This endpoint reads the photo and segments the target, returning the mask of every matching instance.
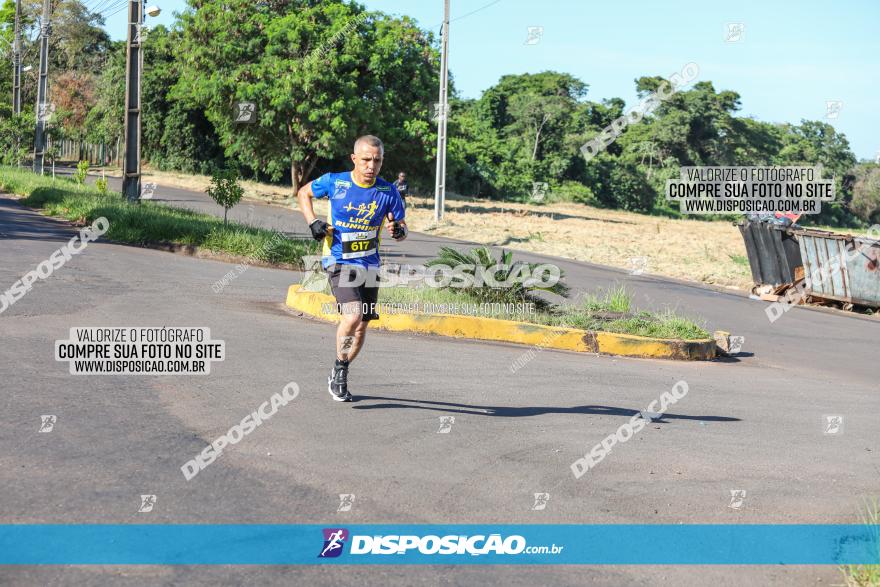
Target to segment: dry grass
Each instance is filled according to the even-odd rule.
[[[445,220],[438,226],[433,223],[433,199],[409,196],[407,218],[411,229],[436,235],[590,262],[631,270],[641,265],[632,258],[645,257],[644,273],[659,275],[747,290],[752,286],[743,240],[736,227],[726,221],[708,222],[696,220],[679,220],[590,207],[582,204],[556,203],[541,206],[461,198],[451,195],[447,198]],[[245,198],[296,207],[291,188],[244,181]],[[210,177],[146,169],[143,175],[158,182],[203,192],[210,185]],[[326,214],[326,203],[318,201],[315,209],[319,215]]]
[[[579,204],[559,203],[540,206],[480,200],[448,199],[444,221],[438,226],[433,223],[433,201],[422,198],[411,198],[415,206],[410,205],[407,215],[409,225],[413,230],[488,244],[579,260],[631,270],[641,267],[637,257],[645,257],[644,273],[660,275],[747,290],[752,286],[743,240],[737,228],[729,221],[711,222],[662,218],[621,211],[600,209]]]
[[[205,192],[210,185],[211,177],[206,175],[198,175],[152,169],[148,166],[144,166],[143,171],[144,177],[164,184],[197,191]],[[293,194],[291,187],[277,186],[243,179],[239,184],[243,187],[245,198],[267,202],[278,202],[292,198]]]

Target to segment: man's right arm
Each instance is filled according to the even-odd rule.
[[[334,229],[326,222],[317,218],[313,206],[313,199],[315,195],[312,189],[313,182],[309,182],[298,190],[297,195],[297,201],[312,235],[315,240],[322,240]]]
[[[309,182],[300,188],[297,193],[297,200],[300,208],[305,218],[307,224],[311,224],[316,219],[316,215],[314,211],[312,199],[314,195],[311,188],[313,182]]]

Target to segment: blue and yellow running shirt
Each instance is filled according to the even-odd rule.
[[[312,183],[311,189],[315,198],[329,198],[329,212],[327,221],[334,229],[324,240],[322,258],[322,265],[325,269],[334,264],[353,264],[368,267],[378,267],[380,263],[379,250],[382,229],[388,212],[392,213],[395,220],[404,220],[405,210],[401,196],[393,184],[378,177],[371,186],[361,185],[354,181],[350,172],[325,174]]]

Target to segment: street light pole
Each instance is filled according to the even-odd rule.
[[[129,0],[129,13],[126,76],[126,113],[124,129],[125,150],[123,160],[123,176],[122,193],[130,202],[139,201],[141,194],[141,108],[142,54],[143,5],[142,0]]]
[[[21,111],[21,37],[20,26],[21,0],[16,0],[16,5],[14,25],[13,58],[13,114],[18,115]]]
[[[446,158],[448,103],[448,51],[450,8],[450,0],[444,0],[444,19],[441,42],[441,72],[439,102],[437,161],[435,187],[435,222],[439,222],[443,217],[445,201]]]
[[[50,24],[50,0],[44,0],[41,25],[40,66],[37,99],[33,170],[36,173],[42,175],[46,148],[46,137],[45,130],[48,111],[46,102],[47,90],[48,59],[49,37],[51,29]]]

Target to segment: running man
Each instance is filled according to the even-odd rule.
[[[327,273],[338,308],[342,315],[337,331],[335,364],[328,379],[328,390],[335,401],[350,402],[352,398],[347,388],[348,368],[362,348],[369,321],[377,319],[379,252],[382,227],[387,217],[392,238],[397,241],[403,241],[408,234],[403,201],[394,185],[378,177],[383,162],[384,148],[381,140],[371,134],[357,138],[351,158],[354,164],[353,172],[328,173],[302,187],[297,194],[298,203],[315,239],[323,242],[322,266]],[[316,218],[311,198],[329,198],[329,213],[326,221]]]
[[[399,172],[397,180],[393,184],[400,194],[405,206],[406,202],[406,197],[408,194],[408,186],[405,173],[401,171]]]

